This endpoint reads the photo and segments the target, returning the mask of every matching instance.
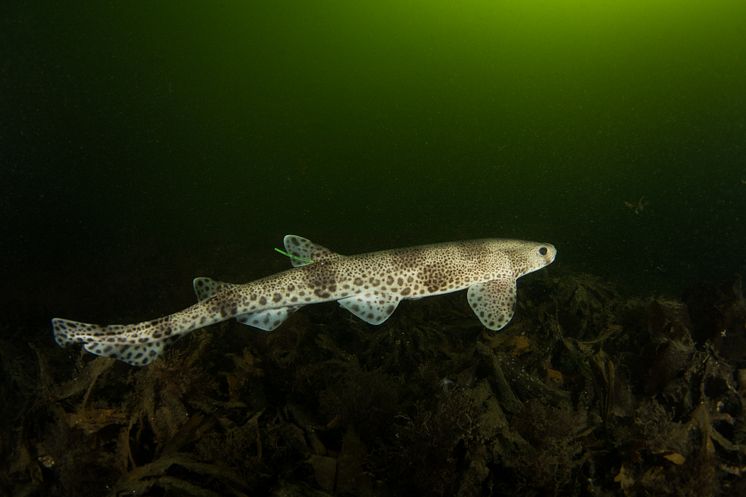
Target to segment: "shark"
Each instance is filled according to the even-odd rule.
[[[243,284],[227,283],[204,277],[196,277],[192,283],[199,302],[183,310],[155,319],[133,324],[98,325],[59,318],[52,318],[53,336],[59,346],[82,344],[84,350],[99,356],[112,357],[134,366],[144,366],[157,358],[168,344],[188,333],[229,319],[265,331],[273,331],[303,306],[332,301],[371,325],[380,325],[390,317],[402,300],[422,298],[466,289],[468,304],[486,329],[497,331],[506,326],[513,316],[517,298],[516,282],[518,278],[551,264],[558,253],[552,244],[518,240],[494,238],[441,243],[343,256],[298,235],[288,235],[283,238],[285,252],[276,249],[290,258],[293,268]]]

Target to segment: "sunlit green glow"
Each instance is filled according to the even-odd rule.
[[[612,274],[639,274],[640,263],[649,271],[639,278],[695,278],[698,267],[730,267],[746,243],[743,184],[746,135],[746,0],[374,0],[251,1],[187,2],[93,2],[85,9],[35,9],[30,1],[15,4],[30,11],[18,18],[37,28],[20,30],[5,72],[30,96],[44,88],[44,101],[30,106],[9,122],[39,122],[33,140],[58,144],[59,149],[38,161],[50,170],[27,178],[30,186],[44,178],[60,192],[53,205],[100,237],[108,234],[119,243],[136,238],[194,243],[194,253],[222,243],[261,248],[264,237],[296,232],[353,252],[440,240],[495,236],[545,240],[561,247],[562,261],[592,272],[613,264]],[[644,197],[648,204],[638,216],[625,205]],[[59,223],[38,230],[59,229],[60,237],[73,227]],[[20,218],[10,227],[25,227],[29,220]],[[693,229],[680,230],[683,216]],[[59,166],[60,156],[76,167]]]

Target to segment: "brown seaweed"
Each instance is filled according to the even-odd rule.
[[[482,330],[458,294],[404,304],[383,327],[369,327],[332,305],[311,307],[271,334],[258,333],[231,322],[180,340],[161,360],[141,369],[54,346],[47,341],[27,342],[10,332],[0,345],[2,376],[0,495],[181,495],[196,496],[237,495],[315,496],[332,495],[575,495],[579,496],[642,495],[735,495],[746,490],[746,425],[742,411],[746,387],[746,307],[739,280],[688,290],[683,299],[623,297],[608,283],[589,275],[529,277],[523,286],[514,322],[500,334]]]

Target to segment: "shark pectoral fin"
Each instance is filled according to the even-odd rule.
[[[240,323],[258,328],[264,331],[272,331],[280,325],[294,312],[303,306],[291,306],[265,310],[257,312],[239,315],[235,319]]]
[[[198,277],[193,279],[193,287],[199,301],[204,300],[212,296],[236,285],[229,283],[219,282],[207,277]]]
[[[338,300],[339,305],[346,309],[367,323],[377,325],[382,323],[388,319],[395,310],[401,298],[394,295],[384,294],[377,295],[370,293],[365,293],[358,295]]]
[[[295,235],[286,235],[283,241],[286,251],[291,255],[290,259],[293,267],[303,266],[321,261],[338,258],[343,256],[334,252],[323,246],[316,244],[305,238]]]
[[[484,326],[495,331],[502,329],[513,317],[516,301],[516,279],[499,279],[469,286],[467,296],[469,304]]]

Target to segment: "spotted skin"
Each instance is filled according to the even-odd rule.
[[[268,331],[275,329],[291,314],[304,305],[334,301],[370,324],[382,324],[394,311],[402,299],[414,299],[466,289],[469,304],[485,327],[498,331],[512,318],[516,295],[516,279],[552,263],[557,251],[551,244],[507,239],[486,239],[445,243],[343,256],[295,235],[287,235],[284,240],[285,249],[291,256],[292,269],[244,284],[221,283],[207,278],[196,278],[193,283],[200,302],[179,312],[153,320],[135,324],[102,326],[56,318],[52,322],[55,340],[61,347],[80,342],[86,351],[102,356],[113,357],[133,365],[147,365],[160,354],[166,344],[191,331],[233,318],[242,323]]]

